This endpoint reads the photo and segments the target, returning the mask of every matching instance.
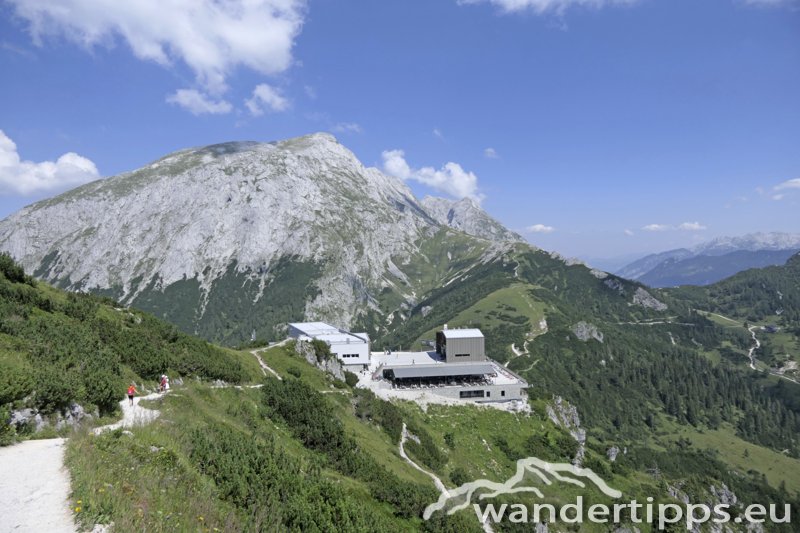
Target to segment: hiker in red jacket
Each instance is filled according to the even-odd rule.
[[[133,399],[135,394],[138,392],[136,388],[134,383],[130,383],[132,384],[128,387],[127,394],[130,404],[128,405],[133,406],[134,404]]]

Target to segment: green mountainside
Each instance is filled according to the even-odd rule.
[[[679,298],[689,301],[696,306],[728,316],[752,322],[756,322],[768,319],[787,327],[797,326],[800,321],[800,253],[796,253],[786,261],[785,265],[746,270],[708,287],[682,287],[668,291]]]
[[[163,414],[150,425],[92,435],[92,420],[61,430],[71,436],[67,455],[77,519],[85,526],[113,522],[119,531],[264,531],[481,531],[470,508],[450,516],[438,512],[427,522],[421,514],[439,495],[430,478],[403,460],[398,449],[404,423],[412,437],[404,446],[412,462],[437,475],[449,489],[480,477],[501,482],[514,474],[517,460],[529,457],[555,462],[579,460],[627,498],[665,503],[682,501],[715,502],[726,493],[745,503],[789,503],[797,513],[800,470],[796,441],[796,398],[771,377],[753,373],[740,363],[708,356],[724,342],[746,344],[747,336],[718,325],[679,300],[671,291],[651,293],[669,308],[654,309],[631,303],[645,301],[637,284],[564,263],[546,253],[520,247],[507,253],[517,261],[487,261],[419,303],[389,342],[412,343],[424,338],[437,321],[449,320],[452,325],[479,325],[487,331],[487,343],[502,340],[494,355],[528,379],[531,413],[510,413],[486,407],[430,405],[426,410],[410,402],[387,402],[323,373],[295,353],[292,343],[263,350],[260,357],[284,379],[263,378],[253,355],[215,347],[187,336],[148,315],[93,296],[68,294],[31,279],[6,256],[0,261],[2,398],[3,418],[30,405],[47,414],[61,412],[66,399],[108,414],[129,380],[151,382],[161,371],[186,378],[171,393],[148,405]],[[525,481],[542,489],[546,501],[561,507],[580,494],[594,502],[614,503],[597,490],[558,483],[547,485],[533,478]],[[557,413],[566,406],[576,406],[580,426],[565,425]],[[528,495],[496,498],[496,503],[532,503]],[[494,531],[519,531],[521,524],[496,523]],[[69,387],[53,391],[53,371]],[[18,438],[34,433],[31,423],[19,428]],[[109,393],[106,399],[95,394],[96,383]],[[576,428],[586,432],[583,443],[575,441]],[[793,531],[790,524],[776,526],[769,531]],[[85,378],[82,371],[94,365],[99,370]],[[581,531],[606,531],[602,527],[585,525]],[[15,438],[4,425],[5,441]]]
[[[714,310],[707,300],[685,298],[683,291],[651,290],[665,309],[649,300],[651,307],[632,304],[632,296],[646,290],[637,283],[594,272],[581,265],[568,266],[548,254],[520,247],[512,259],[475,266],[465,281],[435,290],[412,311],[410,317],[381,341],[388,347],[411,346],[431,338],[431,332],[440,324],[480,327],[487,337],[487,353],[527,379],[532,397],[547,399],[559,395],[573,403],[591,430],[617,444],[639,439],[647,431],[658,431],[663,415],[680,424],[713,429],[730,426],[740,438],[800,457],[800,387],[747,369],[747,352],[753,341],[745,327],[731,328],[710,319],[706,310]],[[785,267],[766,268],[763,275],[779,278],[770,294],[784,288],[785,324],[798,324],[790,318],[800,309],[795,303],[796,285],[791,288],[797,268],[794,259]],[[698,291],[725,291],[719,284]],[[793,341],[796,351],[796,330],[792,328]]]
[[[800,254],[794,254],[785,265],[746,270],[708,287],[683,287],[669,291],[694,306],[717,314],[708,316],[727,329],[740,327],[760,343],[753,352],[754,366],[775,376],[800,381]],[[729,350],[725,349],[722,354],[731,358]]]
[[[25,433],[34,429],[29,425],[8,424],[11,410],[32,409],[45,416],[68,412],[73,404],[81,405],[83,411],[99,416],[111,415],[129,382],[155,381],[163,373],[208,379],[219,379],[235,383],[252,379],[260,372],[252,360],[230,350],[210,345],[206,342],[179,332],[176,327],[136,310],[119,308],[113,301],[90,295],[63,292],[31,278],[5,254],[0,254],[0,422],[0,443],[9,443],[18,431]]]

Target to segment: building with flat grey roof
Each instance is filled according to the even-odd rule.
[[[450,329],[445,325],[444,329],[436,333],[436,352],[444,358],[447,363],[454,363],[486,361],[485,348],[485,339],[483,334],[478,328]]]
[[[440,397],[445,401],[454,400],[467,400],[475,402],[513,402],[517,405],[526,404],[526,381],[500,364],[486,357],[484,336],[478,328],[450,329],[446,326],[436,333],[436,352],[407,352],[372,354],[371,379],[366,384],[375,391],[399,397],[415,396]]]
[[[387,388],[386,395],[417,393],[449,400],[467,400],[475,402],[501,402],[514,401],[525,402],[527,382],[519,376],[496,362],[489,359],[480,362],[448,363],[441,360],[437,362],[432,358],[436,355],[432,351],[428,355],[428,362],[418,363],[418,360],[426,361],[424,357],[409,353],[403,354],[403,358],[395,358],[391,355],[375,355],[373,363],[377,363],[377,369],[372,378],[380,381],[372,385],[373,391],[380,391],[382,386]],[[413,364],[403,364],[402,359],[411,359]]]
[[[332,353],[345,365],[368,365],[370,360],[370,340],[367,333],[352,333],[323,322],[307,322],[305,323],[292,323],[288,324],[289,337],[301,340],[308,340],[315,339],[324,341],[329,345]]]

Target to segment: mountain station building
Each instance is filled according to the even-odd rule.
[[[343,365],[368,365],[370,361],[370,340],[367,333],[352,333],[323,322],[306,322],[302,323],[289,323],[288,328],[289,337],[299,340],[309,341],[313,339],[324,341],[330,346],[331,351]]]
[[[484,336],[480,330],[476,328],[462,329],[447,329],[446,324],[443,330],[436,333],[436,353],[445,358],[446,363],[456,363],[482,361],[486,361],[485,348],[485,341]]]
[[[427,398],[440,397],[444,403],[448,400],[467,400],[475,402],[506,402],[510,401],[527,402],[525,389],[529,386],[524,379],[497,362],[488,358],[485,352],[485,337],[479,329],[448,329],[446,325],[436,333],[435,352],[397,352],[373,353],[370,368],[373,372],[371,381],[363,380],[359,382],[375,392],[406,399],[410,396],[419,395]]]

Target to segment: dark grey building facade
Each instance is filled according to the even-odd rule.
[[[478,329],[445,329],[436,333],[436,352],[442,356],[447,363],[486,361],[485,348],[485,340],[482,332]]]

